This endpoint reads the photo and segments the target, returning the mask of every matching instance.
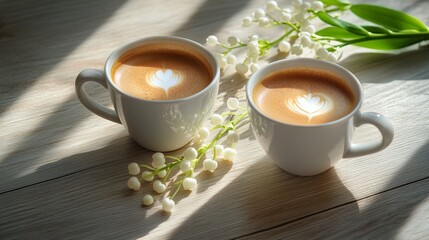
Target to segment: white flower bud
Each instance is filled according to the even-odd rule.
[[[269,18],[265,17],[262,17],[258,19],[258,23],[260,27],[264,27],[268,26],[270,22]]]
[[[259,36],[256,34],[252,34],[250,35],[249,36],[249,41],[251,42],[255,41],[256,43],[259,39]]]
[[[217,161],[210,159],[205,159],[203,162],[203,170],[208,171],[209,171],[213,172],[218,166],[218,165]]]
[[[210,35],[206,40],[206,44],[211,47],[213,47],[217,45],[218,44],[218,40],[216,36],[212,35]]]
[[[221,125],[222,124],[224,120],[222,116],[219,114],[215,114],[211,117],[210,121],[213,126]]]
[[[227,139],[226,137],[227,142],[231,143],[232,144],[238,142],[239,138],[239,136],[235,131],[231,130],[230,130],[227,135]]]
[[[236,56],[235,56],[231,54],[232,55],[228,55],[226,59],[227,63],[230,64],[235,64],[236,60],[237,60]]]
[[[250,17],[246,17],[242,19],[242,27],[250,27],[252,23],[253,19]]]
[[[303,28],[303,32],[308,32],[311,36],[311,34],[315,33],[316,30],[314,26],[313,25],[309,25]]]
[[[236,69],[237,73],[242,74],[243,74],[243,75],[247,73],[249,69],[247,65],[243,63],[239,63],[235,65],[235,71]]]
[[[197,185],[197,180],[194,178],[188,177],[184,179],[183,184],[183,189],[185,190],[189,190],[191,191],[196,189]]]
[[[198,130],[198,133],[201,139],[206,139],[208,138],[210,133],[208,128],[206,127],[202,127],[202,128]]]
[[[285,53],[289,52],[291,47],[291,44],[288,42],[284,40],[283,40],[279,43],[278,47],[279,51]]]
[[[305,11],[309,9],[310,7],[311,9],[311,4],[308,2],[303,2],[300,7],[301,9]]]
[[[166,185],[161,182],[160,180],[156,180],[155,182],[154,180],[153,187],[154,191],[158,193],[163,193],[166,189]]]
[[[250,70],[252,74],[256,73],[259,69],[261,67],[257,64],[255,63],[251,63],[253,64],[250,64]]]
[[[327,58],[329,54],[327,50],[323,47],[320,47],[320,48],[316,50],[316,56],[321,59],[322,59],[322,60]]]
[[[159,152],[152,154],[152,166],[156,167],[157,169],[160,165],[161,166],[165,164],[165,157],[163,153]]]
[[[231,110],[237,110],[239,107],[239,100],[236,98],[228,98],[227,103],[227,107]]]
[[[140,173],[140,168],[138,164],[136,163],[130,163],[128,166],[128,171],[130,175],[136,175]]]
[[[319,12],[317,11],[322,11],[324,8],[324,6],[322,2],[320,1],[314,1],[311,5],[311,7],[314,11]]]
[[[183,155],[186,160],[193,160],[197,158],[198,154],[197,150],[194,148],[192,147],[190,147],[186,149]]]
[[[301,39],[301,44],[303,47],[307,47],[310,46],[311,42],[312,44],[312,41],[309,37],[305,36],[300,37]]]
[[[298,56],[302,54],[303,52],[303,50],[301,46],[296,44],[294,44],[293,46],[292,44],[291,50],[291,54],[298,55]]]
[[[290,14],[292,12],[290,8],[283,8],[281,11],[285,13],[289,13]]]
[[[223,57],[218,59],[218,63],[220,68],[223,69],[228,65],[228,63],[226,59],[226,58]]]
[[[278,8],[278,3],[276,1],[272,0],[271,0],[267,2],[265,6],[265,8],[267,11],[268,12],[273,12],[277,10]]]
[[[227,40],[231,47],[236,46],[240,41],[238,37],[234,36],[230,36]]]
[[[285,22],[289,22],[292,18],[292,15],[290,13],[282,12],[280,16],[280,19]]]
[[[186,172],[186,171],[190,170],[191,166],[191,162],[188,160],[183,160],[180,165],[180,169],[182,172]]]
[[[141,185],[140,181],[136,178],[138,177],[133,177],[129,178],[129,179],[127,183],[127,186],[131,189],[135,191],[138,191],[140,189]]]
[[[154,176],[153,177],[152,172],[148,171],[144,171],[141,176],[142,176],[142,177],[144,180],[149,182],[153,180]]]
[[[144,196],[142,200],[142,203],[147,206],[152,205],[154,201],[153,197],[151,196],[153,195],[148,194],[144,195]]]
[[[254,12],[254,16],[256,20],[258,20],[263,17],[265,17],[265,11],[262,9],[258,9]]]
[[[249,52],[258,52],[259,54],[259,43],[256,41],[250,41],[247,46]]]
[[[329,54],[325,60],[331,62],[336,63],[337,62],[337,58],[331,53],[332,54]]]
[[[214,151],[216,152],[216,156],[218,157],[223,155],[224,149],[223,145],[216,145]]]
[[[175,202],[172,200],[168,198],[164,198],[162,201],[162,209],[166,212],[170,212],[168,213],[172,212],[175,206]]]
[[[164,178],[166,176],[167,172],[166,170],[161,170],[163,171],[158,172],[158,174],[157,174],[159,178]]]
[[[225,150],[224,148],[224,159],[230,161],[234,161],[236,157],[237,153],[238,152],[234,149],[230,148],[226,148]]]

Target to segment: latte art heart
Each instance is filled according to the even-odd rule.
[[[310,92],[302,96],[299,96],[294,99],[288,99],[285,103],[288,108],[297,114],[303,115],[307,116],[310,122],[313,117],[327,113],[333,109],[334,104],[330,97],[325,94],[321,93],[314,93],[310,93]]]
[[[147,80],[150,86],[155,87],[162,88],[166,93],[168,97],[168,90],[173,87],[178,85],[182,82],[183,78],[181,73],[170,69],[168,69],[164,71],[162,70],[158,70],[153,73],[148,75]]]

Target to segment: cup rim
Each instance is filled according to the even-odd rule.
[[[218,64],[213,54],[201,44],[192,40],[186,38],[174,36],[152,36],[139,39],[119,47],[112,52],[108,57],[104,65],[104,73],[107,80],[110,86],[123,95],[138,101],[147,102],[156,104],[173,103],[183,102],[188,101],[197,97],[204,94],[216,85],[220,78],[220,69]],[[210,83],[205,88],[198,92],[192,95],[182,98],[166,100],[150,100],[137,97],[129,94],[125,92],[116,85],[113,81],[111,74],[111,69],[115,61],[124,54],[130,50],[138,47],[145,44],[151,43],[154,42],[164,42],[184,44],[197,50],[208,62],[213,73],[213,76]]]
[[[297,58],[293,59],[286,59],[277,61],[269,64],[263,67],[250,78],[246,84],[246,96],[248,104],[248,108],[249,106],[261,116],[269,120],[278,124],[295,127],[302,128],[319,128],[331,126],[347,120],[358,112],[362,104],[363,96],[363,92],[362,87],[359,81],[355,75],[341,65],[327,61],[310,58]],[[257,83],[259,83],[264,77],[259,75],[263,74],[266,75],[280,70],[271,70],[283,65],[288,65],[294,62],[298,63],[305,67],[305,62],[311,62],[318,65],[323,67],[317,68],[316,69],[324,70],[328,70],[327,68],[335,69],[347,75],[347,80],[350,84],[350,81],[356,85],[357,93],[357,103],[353,109],[346,115],[342,117],[326,123],[311,125],[302,125],[283,122],[275,119],[267,115],[260,110],[256,105],[253,100],[253,90]],[[323,65],[328,67],[324,68]],[[292,68],[287,66],[286,68]],[[332,72],[335,74],[337,72]],[[253,87],[251,88],[252,83]],[[351,90],[355,91],[354,89]]]

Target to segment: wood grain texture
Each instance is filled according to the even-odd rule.
[[[129,192],[126,187],[127,173],[126,166],[131,162],[149,163],[152,152],[141,148],[130,139],[122,126],[107,121],[92,114],[81,105],[74,92],[74,78],[84,68],[101,69],[108,54],[121,45],[143,37],[157,35],[178,35],[203,43],[206,37],[212,33],[224,38],[232,34],[245,38],[251,32],[268,33],[257,29],[240,29],[241,19],[263,4],[259,1],[150,0],[86,1],[18,0],[0,2],[0,72],[3,78],[0,82],[0,232],[0,239],[59,239],[134,239],[143,237],[149,239],[226,239],[239,237],[254,238],[365,238],[369,236],[377,238],[420,239],[429,235],[428,223],[429,131],[429,48],[416,46],[393,52],[378,52],[350,47],[345,49],[340,63],[354,73],[363,83],[365,98],[362,110],[382,113],[391,120],[395,128],[395,140],[386,150],[372,155],[341,161],[335,168],[321,175],[306,178],[293,176],[282,171],[269,160],[259,146],[247,124],[240,128],[241,138],[237,146],[238,158],[234,164],[221,163],[219,169],[213,175],[202,173],[198,175],[199,184],[197,192],[180,195],[173,215],[165,215],[159,209],[159,202],[150,208],[141,207],[142,192],[150,192],[151,186],[147,183],[139,193]],[[237,96],[245,106],[244,88],[245,80],[228,69],[223,75],[215,112],[224,111],[227,97]],[[378,1],[373,2],[411,13],[429,24],[428,1]],[[380,136],[373,127],[364,126],[356,130],[355,141],[362,142],[376,139]],[[100,86],[91,85],[90,94],[99,102],[110,106],[109,96]],[[284,5],[290,1],[280,1]]]

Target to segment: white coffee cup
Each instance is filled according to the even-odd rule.
[[[290,173],[302,176],[309,176],[321,173],[331,168],[341,159],[360,156],[377,152],[385,148],[392,142],[394,133],[392,124],[380,114],[371,112],[359,112],[363,99],[363,94],[361,84],[353,74],[339,65],[324,61],[307,58],[300,58],[289,60],[282,60],[268,65],[257,72],[251,77],[246,86],[246,91],[250,120],[253,131],[257,139],[270,158],[281,168]],[[339,119],[330,122],[317,125],[295,125],[281,122],[267,116],[256,106],[252,96],[255,86],[269,74],[277,71],[301,67],[329,71],[345,80],[357,97],[357,104],[350,113]],[[353,129],[364,124],[371,124],[378,128],[382,135],[382,140],[366,143],[352,143]]]
[[[82,104],[94,113],[104,118],[123,125],[128,131],[131,138],[145,148],[156,151],[171,151],[182,147],[192,140],[194,134],[210,115],[217,96],[219,87],[220,71],[214,56],[203,46],[193,41],[178,37],[158,36],[145,38],[128,44],[116,50],[108,57],[104,67],[104,71],[92,69],[83,70],[77,77],[75,82],[76,92]],[[174,44],[182,44],[194,50],[198,53],[209,63],[212,73],[213,79],[209,85],[199,92],[191,96],[179,99],[171,100],[146,100],[129,95],[119,88],[113,81],[111,74],[112,65],[125,53],[140,46],[151,43]],[[101,105],[90,98],[84,88],[84,84],[91,81],[98,83],[109,90],[114,109],[113,110]]]

